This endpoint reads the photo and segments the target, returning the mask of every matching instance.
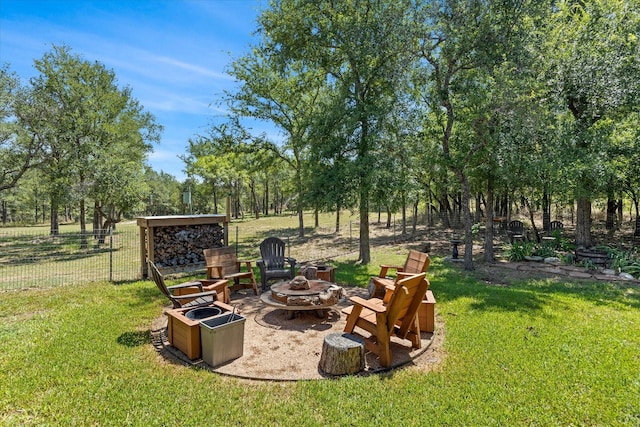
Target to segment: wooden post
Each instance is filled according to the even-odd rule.
[[[141,274],[141,278],[146,279],[148,276],[148,268],[146,260],[146,245],[145,241],[146,237],[146,229],[142,227],[139,228],[140,250],[140,256]]]

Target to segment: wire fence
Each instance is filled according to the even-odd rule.
[[[134,224],[119,226],[117,230],[84,234],[76,232],[63,232],[54,236],[47,234],[43,228],[14,230],[0,228],[0,291],[62,286],[97,281],[117,282],[138,280],[142,279],[140,231]],[[229,227],[229,245],[234,246],[240,259],[255,260],[259,258],[259,243],[268,236],[278,236],[287,243],[287,254],[301,263],[315,262],[340,257],[358,257],[360,228],[357,221],[348,221],[336,230],[335,224],[324,224],[305,227],[305,235],[300,237],[298,227],[277,227],[267,224],[263,226],[250,226],[232,223]],[[397,242],[409,237],[403,234],[401,228],[394,223],[389,227],[374,222],[369,226],[378,228],[370,243],[370,247]],[[420,226],[410,237],[417,238],[424,233],[424,226]],[[197,267],[187,273],[192,274],[204,273],[203,266]]]
[[[134,255],[139,252],[139,237],[135,230],[130,229],[119,232],[106,232],[102,234],[61,233],[57,235],[34,234],[33,232],[4,230],[0,231],[0,290],[52,287],[82,283],[90,281],[110,281],[114,282],[135,279],[139,273],[140,268]]]

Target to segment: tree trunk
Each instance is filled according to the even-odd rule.
[[[402,226],[401,235],[404,236],[407,234],[406,231],[406,222],[407,224],[406,217],[406,192],[403,191],[401,196],[402,210]]]
[[[433,197],[433,193],[427,186],[428,192],[428,196],[429,194],[427,205],[427,211],[426,213],[428,218],[427,223],[430,227],[434,225],[434,212]]]
[[[619,224],[621,225],[622,224],[624,220],[623,213],[623,201],[622,199],[618,199],[617,203],[618,223]]]
[[[475,207],[476,205],[475,211],[474,220],[475,224],[480,222],[482,218],[481,197],[481,193],[477,192],[475,199]]]
[[[615,227],[615,216],[617,208],[617,204],[615,199],[610,195],[607,200],[606,219],[605,226],[606,230],[612,231]]]
[[[53,198],[51,202],[50,219],[50,234],[53,235],[58,235],[59,233],[58,209],[57,203]]]
[[[467,177],[466,177],[462,171],[457,171],[457,174],[460,180],[462,188],[462,193],[460,196],[460,208],[463,219],[465,235],[465,246],[464,269],[468,271],[474,270],[473,255],[472,217],[470,210],[470,204],[471,194]]]
[[[371,259],[370,253],[369,218],[368,196],[367,192],[363,189],[360,196],[360,223],[359,246],[359,261],[363,264],[368,264]]]
[[[316,205],[314,211],[314,225],[316,229],[319,227],[319,210],[317,204]]]
[[[301,173],[300,168],[296,168],[296,190],[297,194],[296,198],[297,198],[296,202],[297,206],[296,205],[297,210],[299,223],[299,227],[298,236],[300,237],[304,237],[304,231],[303,208],[303,189]]]
[[[252,203],[255,219],[259,219],[260,217],[260,209],[259,202],[255,189],[255,182],[252,178],[249,183],[250,190]]]
[[[450,209],[449,208],[450,204],[449,203],[449,199],[447,193],[445,192],[442,197],[440,205],[440,214],[442,223],[444,228],[450,228],[451,224],[449,214]]]
[[[269,208],[269,201],[270,197],[269,190],[269,181],[268,176],[265,180],[264,201],[264,207],[263,211],[265,216],[268,216]]]
[[[35,217],[34,215],[35,221],[33,222],[37,223],[39,219],[39,209],[38,196],[37,187],[34,192],[34,201],[35,213]]]
[[[635,226],[634,237],[640,237],[640,203],[639,199],[635,196],[635,193],[633,193],[632,198],[633,204],[635,208],[635,217],[636,215]]]
[[[214,214],[218,214],[218,206],[217,187],[214,181],[212,184],[212,187],[213,205],[213,212]]]
[[[541,238],[536,225],[535,222],[534,213],[528,198],[524,198],[525,204],[529,212],[529,216],[535,236],[536,242],[539,243],[541,242]]]
[[[576,219],[576,233],[575,242],[576,246],[582,246],[588,248],[592,246],[591,225],[591,200],[584,198],[580,198],[577,200]]]
[[[484,262],[494,262],[494,256],[493,239],[494,235],[493,224],[494,212],[493,208],[494,204],[493,177],[489,177],[487,185],[486,204],[487,213],[486,211],[486,219],[485,228],[486,230],[484,242]]]
[[[98,211],[100,202],[98,200],[94,200],[93,218],[92,223],[92,225],[94,238],[95,240],[98,236],[101,226],[100,216]]]
[[[549,231],[550,227],[551,217],[551,207],[550,194],[549,196],[546,186],[543,190],[542,206],[543,214],[543,231]]]
[[[340,229],[340,218],[341,204],[338,202],[336,205],[336,213],[335,232],[336,234],[339,233]]]
[[[304,223],[303,212],[301,208],[298,208],[298,212],[299,229],[298,236],[300,237],[304,237]]]
[[[413,211],[412,230],[411,235],[414,236],[416,235],[418,218],[419,197],[416,197],[416,199],[413,205]]]
[[[391,228],[391,212],[388,204],[384,207],[386,208],[387,219],[386,223],[386,227],[384,227],[388,229]]]
[[[87,248],[88,244],[86,234],[87,230],[86,229],[86,218],[85,199],[82,197],[80,200],[80,208],[79,206],[80,214],[80,222],[81,244],[81,248],[83,249]]]

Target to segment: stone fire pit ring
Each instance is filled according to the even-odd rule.
[[[290,289],[290,281],[285,281],[279,282],[271,286],[270,292],[265,292],[260,296],[260,300],[266,305],[286,310],[288,311],[289,318],[293,318],[296,311],[316,310],[317,315],[323,318],[326,310],[336,305],[344,295],[344,289],[333,283],[321,280],[309,280],[309,289]]]

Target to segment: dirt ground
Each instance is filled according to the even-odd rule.
[[[315,380],[332,377],[319,370],[319,366],[324,338],[330,333],[342,333],[345,323],[345,315],[339,311],[350,304],[347,298],[343,298],[337,306],[329,310],[325,317],[320,317],[313,311],[305,311],[297,312],[292,320],[284,310],[266,306],[249,291],[241,291],[233,294],[231,303],[245,319],[243,353],[241,357],[212,368],[200,359],[189,361],[184,354],[170,345],[166,336],[166,316],[159,317],[154,323],[154,342],[164,363],[176,363],[188,366],[196,366],[221,374],[251,380],[289,381],[302,380]],[[422,332],[421,349],[411,349],[409,341],[392,338],[392,369],[402,366],[411,369],[429,370],[434,368],[442,358],[442,345],[444,334],[444,326],[436,320],[436,333]],[[368,352],[365,355],[366,368],[357,375],[367,375],[384,372],[390,370],[380,366],[377,356]],[[368,292],[362,288],[349,287],[344,289],[347,297],[355,295],[366,297]]]

